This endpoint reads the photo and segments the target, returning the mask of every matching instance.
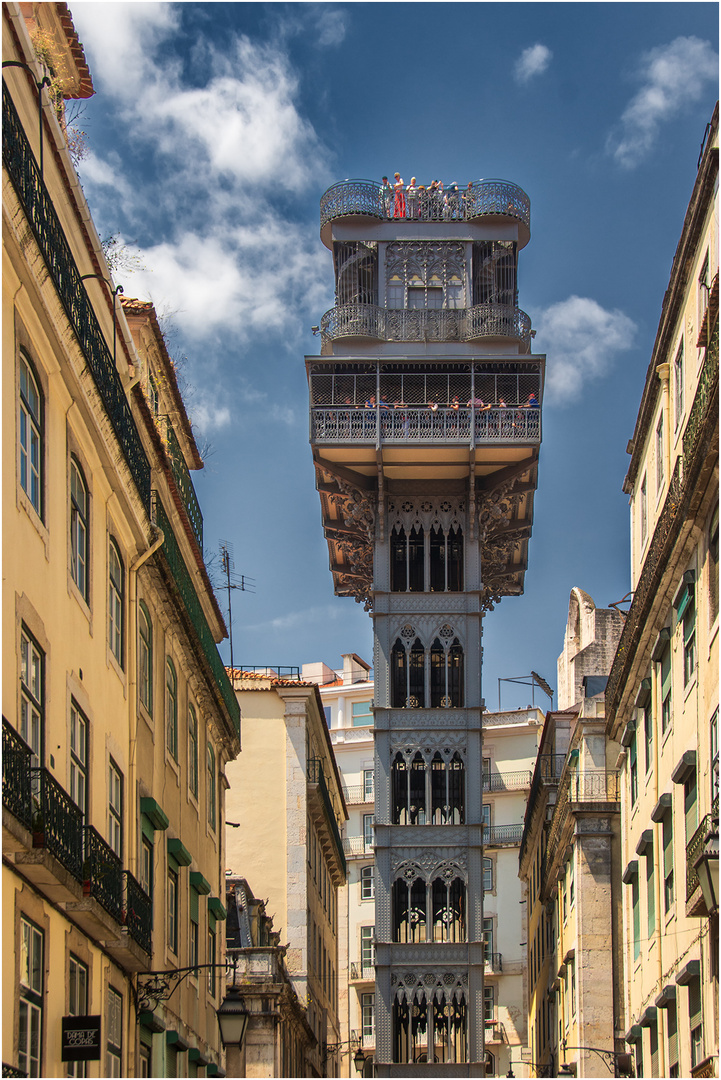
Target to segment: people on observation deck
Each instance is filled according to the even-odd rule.
[[[394,218],[405,218],[406,212],[405,189],[404,182],[399,173],[395,171],[393,189],[395,194],[394,207]]]
[[[406,190],[408,217],[411,220],[416,220],[418,217],[418,189],[416,185],[416,177],[412,177],[411,181]]]
[[[387,176],[384,176],[379,191],[381,202],[383,207],[383,211],[386,217],[391,217],[391,201],[393,193],[393,188],[390,184]]]
[[[520,407],[533,408],[539,408],[539,402],[535,392],[530,392],[527,403],[525,403]]]

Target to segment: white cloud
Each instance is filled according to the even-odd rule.
[[[343,611],[340,604],[306,608],[279,616],[253,625],[244,626],[245,633],[271,629],[278,631],[302,628],[307,628],[311,625],[323,624],[332,621],[337,621],[339,617],[343,616]]]
[[[537,43],[524,50],[514,66],[514,76],[517,81],[523,84],[527,82],[533,77],[545,72],[552,58],[552,53],[550,49],[541,43]]]
[[[330,9],[324,4],[318,20],[318,45],[327,47],[339,46],[345,38],[347,31],[347,21],[346,14],[340,9]]]
[[[197,428],[206,435],[213,431],[227,427],[231,421],[231,412],[229,407],[224,405],[220,406],[211,400],[206,393],[203,401],[194,402],[191,410],[191,418],[193,426]]]
[[[605,376],[611,370],[616,354],[632,347],[637,325],[619,309],[606,310],[593,299],[580,297],[574,295],[549,307],[533,319],[537,333],[534,348],[548,355],[545,391],[545,400],[550,404],[569,404],[580,397],[587,383]]]
[[[633,168],[649,153],[657,139],[661,125],[684,111],[688,105],[700,99],[709,82],[716,85],[718,81],[719,60],[710,43],[695,37],[678,37],[669,44],[652,49],[641,57],[637,74],[641,87],[629,103],[621,117],[620,122],[607,141],[607,149],[624,168]]]

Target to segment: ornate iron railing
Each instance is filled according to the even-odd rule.
[[[351,964],[351,980],[356,981],[373,981],[375,978],[375,969],[374,965],[366,965],[353,962]]]
[[[530,786],[531,780],[531,773],[529,769],[520,771],[503,773],[483,773],[483,790],[493,792],[522,789]]]
[[[2,790],[3,804],[15,818],[29,829],[32,824],[32,811],[31,768],[32,750],[3,716],[2,739]]]
[[[331,409],[314,407],[311,411],[311,439],[315,442],[359,442],[372,443],[420,441],[427,442],[468,443],[473,435],[475,441],[484,443],[539,442],[541,437],[541,410],[534,408],[494,408],[483,411],[465,408],[456,410],[449,407],[386,409],[335,408]]]
[[[478,180],[465,189],[454,191],[452,187],[439,194],[420,192],[416,195],[404,195],[403,210],[392,194],[384,196],[379,182],[365,179],[348,179],[334,184],[322,195],[320,207],[321,229],[328,222],[337,218],[357,215],[381,219],[434,221],[471,220],[486,216],[514,217],[530,228],[530,200],[524,191],[516,185],[500,179]]]
[[[617,802],[620,798],[620,772],[615,771],[595,771],[571,772],[568,781],[568,798],[570,802]]]
[[[59,297],[82,350],[140,496],[147,509],[150,505],[150,466],[144,450],[118,373],[69,245],[41,175],[7,87],[3,83],[3,161],[36,239]]]
[[[146,953],[152,953],[152,901],[129,871],[124,871],[125,885],[124,908],[124,921],[130,935]]]
[[[519,857],[519,861],[523,861],[533,826],[532,816],[538,795],[542,785],[555,788],[559,783],[566,759],[566,754],[542,754],[537,757],[532,779],[524,823],[524,830]]]
[[[33,798],[33,820],[34,846],[47,849],[78,881],[82,881],[83,857],[83,815],[80,809],[47,769],[34,767],[31,771]]]
[[[22,1078],[27,1077],[27,1073],[9,1064],[2,1062],[2,1077],[11,1077]]]
[[[530,343],[531,323],[530,317],[518,308],[510,305],[485,304],[465,309],[388,309],[372,305],[348,305],[335,306],[323,315],[320,324],[323,343],[351,337],[358,337],[389,341],[415,341],[426,342],[471,341],[483,338],[502,337]]]
[[[155,492],[153,502],[154,520],[164,534],[164,541],[162,551],[170,569],[194,630],[211,669],[218,689],[226,705],[237,734],[240,729],[240,708],[196,592],[170,523],[157,492]]]
[[[313,758],[308,760],[307,780],[309,784],[316,784],[320,790],[329,824],[331,833],[342,868],[344,876],[347,869],[343,843],[323,771],[321,759]]]
[[[344,788],[344,796],[347,804],[373,803],[375,798],[374,789],[374,785],[371,785],[370,791],[366,790],[365,785],[351,785]]]
[[[624,625],[606,687],[606,717],[612,720],[620,703],[620,699],[648,612],[656,596],[672,550],[684,521],[685,508],[693,494],[701,461],[703,444],[710,425],[717,422],[710,408],[718,396],[718,326],[707,350],[694,401],[690,411],[683,437],[683,460],[678,457],[666,498],[653,535]]]
[[[521,841],[523,833],[523,824],[516,825],[484,825],[483,830],[483,842],[484,846],[492,847],[509,845],[512,846],[519,845]]]
[[[367,843],[364,836],[352,836],[350,837],[344,837],[342,841],[343,849],[345,855],[356,856],[361,856],[373,853],[373,841]]]
[[[494,972],[502,972],[502,954],[495,952],[486,952],[484,955],[484,964]]]
[[[719,820],[717,807],[715,813],[706,814],[686,846],[686,901],[690,900],[694,892],[700,885],[697,869],[694,865],[702,851],[707,838],[714,831],[718,833]]]
[[[163,440],[171,466],[172,475],[181,498],[183,506],[201,551],[203,550],[203,518],[189,470],[169,416],[162,416],[161,420],[163,435]]]
[[[296,665],[254,665],[240,664],[236,666],[235,671],[239,673],[250,673],[259,674],[271,678],[276,678],[291,681],[301,681],[301,676],[300,667]]]
[[[85,855],[82,874],[84,891],[95,899],[118,922],[122,922],[122,895],[123,889],[121,860],[93,826],[85,826]]]

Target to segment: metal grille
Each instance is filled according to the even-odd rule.
[[[122,922],[122,866],[119,858],[93,827],[85,825],[85,856],[83,864],[83,876],[84,890],[101,904],[110,915],[118,922]]]
[[[129,871],[124,871],[125,883],[125,923],[131,937],[149,954],[152,950],[152,901]]]
[[[203,550],[203,517],[188,468],[169,416],[165,416],[161,418],[165,435],[165,445],[171,464],[172,473],[186,514],[201,551]]]
[[[31,769],[33,800],[36,810],[32,831],[43,838],[35,846],[44,846],[78,881],[82,881],[83,843],[83,814],[68,794],[45,768]]]
[[[2,791],[3,805],[21,822],[27,827],[31,827],[32,812],[30,771],[32,754],[31,749],[4,717],[3,719],[2,756]]]

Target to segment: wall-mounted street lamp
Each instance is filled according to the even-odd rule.
[[[354,1054],[353,1061],[357,1072],[362,1075],[364,1071],[366,1059],[365,1055],[362,1049],[359,1047]]]
[[[117,317],[116,306],[118,293],[123,294],[124,290],[122,285],[112,286],[108,279],[98,273],[91,273],[80,276],[82,281],[95,278],[105,283],[110,291],[113,298],[113,366],[116,367],[116,349],[117,327]]]
[[[627,1052],[619,1052],[587,1046],[571,1047],[567,1046],[565,1039],[561,1043],[564,1059],[567,1051],[587,1051],[595,1053],[603,1060],[611,1074],[615,1076],[634,1077],[633,1056]],[[559,1075],[564,1076],[576,1075],[576,1064],[564,1062],[559,1065]]]
[[[41,179],[43,179],[44,155],[43,125],[42,108],[42,91],[43,87],[51,85],[51,79],[46,74],[41,81],[37,80],[34,72],[30,65],[23,61],[2,61],[2,68],[17,67],[27,70],[35,83],[38,93],[39,144],[39,167]]]
[[[225,997],[217,1011],[217,1015],[223,1047],[236,1046],[242,1049],[249,1020],[249,1014],[244,1005],[242,996],[238,987],[232,986],[227,992]]]
[[[704,839],[703,849],[694,864],[698,876],[709,917],[717,913],[719,908],[719,838],[718,823],[714,822],[710,827]]]

